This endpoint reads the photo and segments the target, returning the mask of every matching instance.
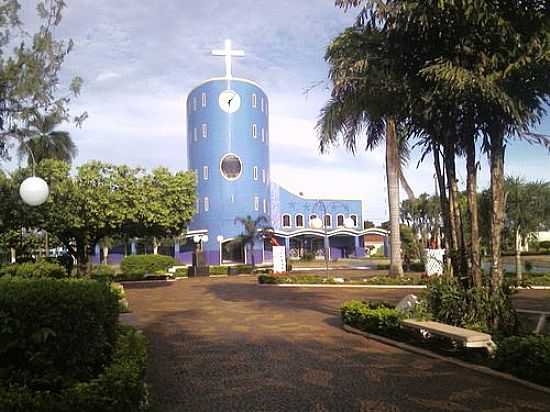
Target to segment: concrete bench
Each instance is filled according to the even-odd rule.
[[[420,332],[426,331],[432,334],[437,335],[444,336],[460,343],[465,347],[470,348],[486,348],[491,355],[497,347],[492,340],[491,335],[484,333],[463,328],[453,326],[438,322],[430,321],[420,321],[412,319],[402,320],[401,324],[406,327],[419,330]]]

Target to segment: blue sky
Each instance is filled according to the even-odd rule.
[[[331,38],[354,22],[354,11],[346,13],[335,7],[333,0],[223,1],[164,0],[157,2],[142,0],[67,0],[68,7],[56,36],[75,40],[75,49],[67,58],[63,74],[66,79],[78,73],[85,81],[81,95],[73,106],[74,114],[86,110],[90,116],[81,129],[71,130],[79,149],[76,165],[91,159],[149,167],[162,165],[174,170],[186,170],[186,96],[193,86],[208,78],[224,74],[223,58],[210,56],[210,49],[223,48],[224,38],[231,38],[235,48],[244,49],[247,55],[234,61],[233,72],[235,76],[249,78],[261,84],[271,98],[270,114],[272,178],[289,189],[312,197],[363,198],[367,219],[379,222],[388,219],[383,148],[354,157],[339,148],[324,156],[318,153],[314,127],[320,109],[330,94],[326,86],[317,87],[306,95],[304,91],[316,82],[327,80],[327,67],[323,60],[324,52]],[[550,156],[544,149],[514,142],[508,148],[506,172],[530,179],[550,179]],[[433,191],[433,173],[431,157],[417,169],[418,154],[414,153],[406,175],[417,194]],[[480,187],[488,186],[486,160],[481,160]],[[28,22],[34,12],[34,1],[24,0],[22,4]],[[550,122],[548,118],[539,130],[550,134]],[[459,179],[465,178],[463,164],[459,163]]]

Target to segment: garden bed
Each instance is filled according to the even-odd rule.
[[[310,275],[260,275],[258,278],[258,284],[279,284],[314,285],[381,285],[404,286],[413,286],[426,285],[426,280],[418,276],[410,276],[398,278],[381,275],[361,278],[347,278],[330,276]]]

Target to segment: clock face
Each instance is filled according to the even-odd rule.
[[[219,104],[222,110],[228,113],[233,113],[237,111],[240,107],[241,101],[239,94],[232,90],[226,90],[219,94]]]

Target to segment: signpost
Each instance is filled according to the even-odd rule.
[[[273,273],[283,273],[287,271],[286,264],[286,250],[285,246],[273,246]]]

